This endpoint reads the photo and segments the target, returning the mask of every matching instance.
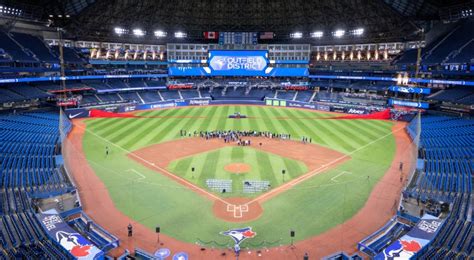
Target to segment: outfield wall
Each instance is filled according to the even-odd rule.
[[[158,109],[179,107],[192,106],[223,105],[254,105],[299,108],[330,112],[346,113],[351,114],[360,114],[358,115],[368,114],[386,109],[385,107],[371,106],[362,106],[343,104],[319,103],[321,102],[311,103],[278,99],[270,99],[268,98],[263,101],[259,100],[212,100],[209,98],[199,98],[197,99],[189,99],[169,101],[165,101],[146,104],[120,104],[108,105],[99,107],[67,109],[65,112],[69,119],[89,117],[91,109],[100,109],[108,112],[121,113],[143,110]]]

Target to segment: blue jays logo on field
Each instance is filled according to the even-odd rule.
[[[411,257],[422,248],[422,247],[418,241],[414,240],[407,241],[402,239],[398,239],[400,240],[397,240],[392,244],[383,250],[383,253],[384,259],[408,259]]]
[[[251,227],[247,227],[245,228],[237,229],[233,229],[219,233],[223,235],[229,236],[234,240],[236,244],[239,244],[246,239],[255,237],[257,233],[253,231]]]
[[[82,257],[86,257],[89,256],[90,252],[89,252],[92,247],[92,245],[84,238],[77,233],[70,233],[63,231],[58,231],[56,234],[56,239],[59,243],[60,245],[66,249],[74,256],[78,258]]]

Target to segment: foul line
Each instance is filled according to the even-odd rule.
[[[331,178],[331,182],[332,181],[336,183],[338,183],[340,182],[335,179],[345,174],[352,174],[352,173],[347,171],[343,171],[341,172],[335,176]]]
[[[175,175],[147,160],[142,158],[134,153],[114,143],[110,142],[110,141],[83,127],[76,124],[73,125],[85,131],[110,144],[126,152],[132,156],[154,168],[165,174],[170,177],[176,180],[184,182],[192,188],[199,191],[205,195],[206,195],[214,199],[222,202],[226,204],[227,205],[233,205],[219,197],[201,188],[186,180]]]
[[[368,143],[332,161],[327,164],[323,165],[316,169],[287,183],[267,192],[244,204],[244,205],[248,205],[255,202],[262,200],[270,195],[277,194],[284,190],[288,189],[320,173],[324,170],[328,169],[328,167],[343,159],[348,157],[353,154],[373,144],[382,140],[391,135],[404,129],[404,126],[399,129],[395,130]]]
[[[141,177],[134,180],[140,180],[138,181],[145,179],[146,177],[142,174],[134,169],[128,169],[127,172],[133,172],[140,176]]]

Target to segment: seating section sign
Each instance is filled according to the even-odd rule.
[[[103,252],[80,234],[73,229],[57,214],[38,214],[37,216],[42,225],[44,229],[52,240],[53,240],[67,251],[76,259],[84,260],[89,259],[103,259]]]
[[[434,238],[438,232],[442,225],[443,221],[438,218],[428,214],[425,214],[417,224],[416,226],[411,229],[408,233],[395,241],[386,248],[380,253],[373,258],[377,260],[382,259],[409,259],[415,256],[421,249],[429,244]]]

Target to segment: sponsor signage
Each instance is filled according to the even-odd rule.
[[[76,259],[82,260],[91,259],[103,259],[103,252],[80,234],[73,229],[57,214],[42,214],[36,214],[42,226],[50,238],[66,250],[72,256]]]
[[[390,91],[395,92],[407,93],[422,94],[429,94],[431,93],[431,89],[429,88],[422,88],[403,86],[390,86],[389,89]]]
[[[191,99],[188,101],[189,105],[204,106],[209,105],[210,103],[210,99]]]
[[[212,104],[210,99],[188,99],[190,100],[185,100],[167,101],[150,104],[132,105],[124,105],[119,107],[115,106],[102,108],[106,111],[122,113],[125,112],[130,112],[138,110],[159,109],[168,108],[191,105],[198,106],[204,106]],[[80,108],[76,109],[71,109],[65,110],[65,113],[69,119],[89,117],[89,110],[85,108]]]
[[[388,81],[397,82],[398,79],[394,77],[386,77],[364,76],[349,76],[329,75],[310,75],[309,78],[322,79],[333,79],[354,80],[358,80],[381,81]],[[408,83],[437,84],[457,85],[470,86],[474,86],[474,81],[469,81],[447,80],[425,79],[408,78]]]
[[[388,101],[389,105],[394,105],[410,107],[420,108],[424,109],[428,109],[429,107],[429,103],[425,102],[408,101],[402,100],[389,99]]]
[[[193,87],[193,83],[189,83],[185,84],[171,84],[167,86],[169,90],[170,89],[192,89]]]
[[[247,75],[230,75],[232,71],[227,71],[228,76],[257,76],[280,77],[307,77],[309,73],[307,68],[282,68],[268,67],[268,70],[262,72],[256,71],[252,72],[248,70]],[[180,66],[169,67],[169,76],[225,76],[224,73],[214,74],[209,67],[202,67]]]
[[[87,109],[81,108],[77,108],[79,109],[69,109],[64,111],[67,117],[70,119],[80,118],[89,117],[89,112]]]
[[[376,255],[374,259],[378,260],[391,259],[408,259],[412,258],[424,247],[429,244],[436,235],[444,222],[438,218],[428,214],[425,214],[421,219],[416,226],[411,229],[408,233],[395,241],[386,248],[380,253]]]
[[[36,77],[34,78],[30,77],[20,78],[4,79],[0,79],[0,84],[11,83],[33,82],[52,81],[57,81],[62,80],[66,81],[73,80],[82,80],[103,79],[126,78],[164,78],[168,77],[168,74],[135,74],[133,75],[99,75],[77,76],[68,76],[62,77],[58,76],[48,77]]]
[[[287,90],[296,90],[301,91],[308,90],[309,87],[307,86],[284,86],[284,89]]]
[[[368,112],[364,109],[356,108],[347,108],[345,112],[351,114],[365,114]]]
[[[326,105],[317,104],[316,107],[317,110],[326,111],[330,112],[328,111],[330,111],[330,106]]]
[[[288,107],[306,108],[309,109],[316,109],[316,105],[314,104],[307,103],[301,102],[288,101],[287,104]]]
[[[330,107],[330,111],[335,112],[344,113],[346,111],[346,107],[344,106],[334,105]]]

